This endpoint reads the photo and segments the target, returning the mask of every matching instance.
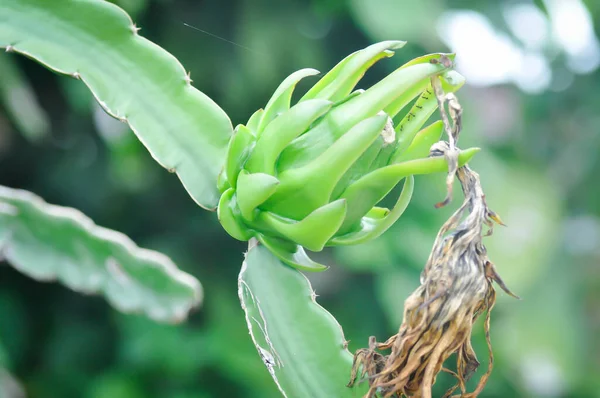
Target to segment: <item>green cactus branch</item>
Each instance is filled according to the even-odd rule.
[[[103,108],[111,115],[127,123],[159,163],[172,172],[176,172],[193,199],[204,208],[215,209],[220,195],[216,186],[217,176],[223,165],[226,149],[232,130],[231,122],[223,110],[208,97],[191,86],[189,76],[177,59],[160,47],[138,35],[138,29],[124,11],[109,2],[92,0],[62,0],[58,1],[34,0],[0,0],[0,47],[31,57],[53,70],[82,80],[90,89]]]
[[[266,248],[251,241],[251,248],[247,254],[238,279],[239,294],[251,336],[264,363],[285,397],[337,397],[341,398],[362,397],[368,388],[365,383],[354,388],[346,387],[352,364],[352,356],[346,348],[346,342],[341,327],[333,316],[316,302],[316,296],[305,276],[296,270],[286,267]]]
[[[142,312],[154,320],[175,322],[184,320],[191,309],[200,304],[202,297],[201,285],[194,277],[179,270],[169,258],[161,253],[139,248],[123,234],[97,226],[91,220],[75,209],[49,205],[40,198],[26,191],[0,187],[0,253],[14,268],[35,279],[45,281],[57,280],[74,290],[85,294],[102,293],[113,306],[124,312]]]

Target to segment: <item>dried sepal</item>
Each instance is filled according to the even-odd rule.
[[[460,390],[460,397],[476,397],[483,389],[491,373],[493,362],[490,335],[490,314],[497,297],[492,283],[495,282],[510,295],[516,297],[505,285],[488,256],[482,241],[484,225],[489,227],[489,233],[494,222],[501,223],[500,217],[487,207],[479,176],[467,166],[458,167],[458,150],[456,143],[461,127],[461,108],[454,96],[444,96],[438,81],[434,78],[432,82],[449,140],[435,144],[430,152],[432,156],[444,156],[448,162],[448,196],[437,207],[450,203],[452,183],[455,177],[460,181],[465,198],[463,203],[440,229],[421,277],[421,285],[405,300],[403,321],[398,333],[383,343],[377,343],[373,337],[369,340],[369,347],[356,351],[350,384],[365,378],[369,381],[370,388],[366,396],[431,398],[431,390],[438,372],[443,371],[453,374],[457,380],[457,384],[446,392],[445,397],[451,397],[456,390]],[[476,371],[480,364],[471,345],[471,335],[474,321],[485,312],[484,328],[489,352],[488,369],[473,392],[466,392],[466,383]],[[456,372],[443,367],[444,362],[456,352]],[[446,100],[449,106],[450,122],[444,106]],[[385,350],[392,350],[388,355],[381,354]]]
[[[401,396],[431,398],[431,388],[446,359],[453,353],[457,353],[457,386],[450,393],[460,387],[463,396],[476,396],[487,380],[488,373],[482,377],[482,381],[474,393],[468,394],[464,391],[466,382],[480,365],[470,342],[473,324],[480,315],[487,312],[485,326],[486,335],[489,341],[489,314],[495,302],[495,291],[491,282],[496,281],[501,287],[506,288],[488,257],[482,239],[483,225],[490,220],[477,174],[465,166],[458,169],[457,176],[461,182],[466,196],[464,203],[441,228],[421,278],[422,285],[405,301],[404,320],[397,335],[381,345],[372,340],[368,349],[359,350],[356,355],[353,379],[357,379],[359,366],[367,376],[371,387],[367,396],[372,397],[379,393],[384,397]],[[391,353],[384,357],[379,351],[391,348]]]

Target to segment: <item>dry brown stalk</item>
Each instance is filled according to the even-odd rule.
[[[479,176],[466,165],[458,168],[458,149],[456,145],[461,126],[461,107],[454,95],[444,96],[438,77],[432,80],[450,142],[440,142],[433,146],[430,155],[447,157],[449,168],[447,181],[448,197],[435,207],[440,207],[450,202],[452,184],[455,177],[460,181],[465,201],[440,229],[421,277],[421,285],[405,300],[403,322],[397,334],[391,337],[385,343],[377,343],[374,337],[370,338],[368,348],[358,350],[355,355],[350,385],[358,380],[367,379],[371,388],[365,396],[431,398],[436,376],[441,370],[450,373],[457,379],[457,384],[446,392],[445,397],[450,397],[459,388],[461,397],[476,397],[483,389],[493,369],[493,356],[490,337],[490,314],[497,298],[492,282],[496,283],[510,295],[516,297],[507,288],[489,259],[482,241],[484,225],[490,227],[485,236],[492,234],[493,221],[502,224],[499,216],[487,207]],[[489,355],[488,369],[473,392],[467,393],[466,383],[480,365],[471,344],[471,335],[474,322],[482,313],[486,313],[484,326]],[[443,363],[456,352],[456,373],[443,367]],[[448,102],[451,124],[443,105]],[[381,354],[386,350],[390,350],[389,356]]]

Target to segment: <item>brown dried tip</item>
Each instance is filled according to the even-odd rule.
[[[491,282],[496,282],[510,295],[516,297],[505,285],[487,255],[486,249],[482,242],[483,226],[499,220],[498,216],[487,207],[478,175],[467,166],[458,168],[455,159],[458,153],[455,143],[459,132],[455,129],[449,143],[437,143],[435,152],[442,152],[449,160],[448,188],[456,174],[461,184],[465,198],[461,206],[440,229],[421,277],[421,285],[404,302],[404,318],[398,333],[383,343],[377,343],[374,337],[370,339],[368,348],[358,350],[355,355],[349,387],[358,381],[368,380],[370,388],[365,397],[408,397],[431,398],[433,385],[439,371],[445,371],[455,376],[457,384],[446,392],[445,397],[450,397],[459,388],[461,397],[476,397],[483,389],[492,371],[493,361],[490,337],[490,314],[497,296]],[[466,383],[480,365],[470,341],[474,321],[485,312],[486,314],[484,326],[489,355],[488,369],[473,392],[467,394]],[[456,353],[456,371],[443,368],[443,364],[452,353]],[[461,112],[451,112],[456,126],[456,114]],[[383,350],[391,350],[388,355],[382,354]],[[450,192],[443,203],[449,201]]]
[[[445,54],[441,54],[439,58],[434,58],[430,60],[431,65],[432,64],[442,64],[445,68],[449,68],[453,66],[453,61],[446,55]]]

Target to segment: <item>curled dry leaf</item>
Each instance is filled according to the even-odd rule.
[[[431,155],[444,155],[448,160],[448,197],[436,207],[449,203],[451,195],[450,189],[455,176],[460,180],[465,199],[461,206],[440,229],[421,277],[421,285],[405,300],[403,321],[398,333],[380,344],[371,336],[368,348],[360,349],[355,353],[350,385],[367,377],[370,387],[366,397],[380,395],[384,397],[415,397],[430,398],[432,386],[438,373],[443,370],[456,376],[457,384],[446,392],[445,397],[450,397],[459,388],[463,397],[475,397],[482,391],[492,371],[493,363],[490,336],[490,313],[495,303],[496,295],[492,282],[497,282],[500,287],[512,296],[517,297],[507,289],[487,255],[486,249],[482,242],[483,225],[490,227],[486,235],[491,234],[493,222],[502,223],[498,215],[487,207],[479,176],[467,166],[458,167],[456,142],[460,128],[461,109],[455,96],[443,97],[443,92],[436,90],[441,105],[448,100],[453,123],[451,127],[443,106],[440,106],[449,137],[449,142],[439,142],[432,147]],[[466,382],[473,375],[480,364],[471,345],[471,334],[474,322],[482,313],[486,313],[484,325],[489,354],[488,370],[481,378],[475,390],[469,394],[466,390]],[[443,368],[443,364],[453,352],[457,354],[456,372]],[[440,85],[432,78],[434,89]],[[381,354],[385,350],[392,350],[388,355]]]

